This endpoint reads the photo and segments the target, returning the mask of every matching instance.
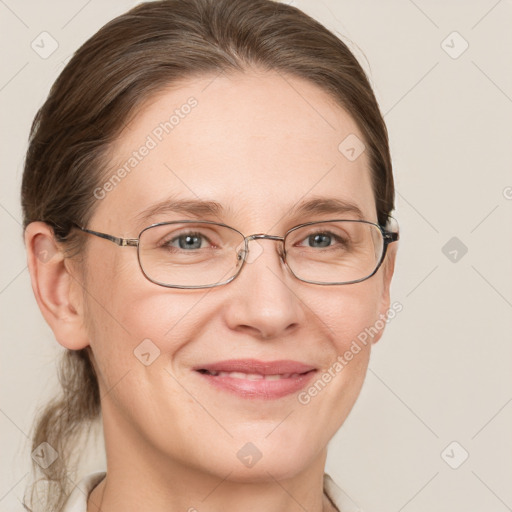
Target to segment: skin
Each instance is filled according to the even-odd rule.
[[[100,509],[111,512],[196,510],[202,511],[319,511],[332,509],[321,489],[328,443],[348,416],[363,384],[371,349],[371,342],[307,405],[300,405],[295,394],[276,400],[247,400],[209,387],[191,368],[198,364],[234,358],[293,359],[327,370],[365,328],[374,324],[390,307],[389,287],[394,267],[396,244],[390,246],[386,260],[376,275],[364,282],[343,286],[320,286],[301,282],[292,276],[278,255],[279,244],[271,240],[258,241],[261,252],[232,283],[212,289],[194,290],[167,289],[147,281],[138,267],[135,248],[118,246],[89,234],[82,264],[64,258],[47,225],[35,221],[26,230],[29,265],[36,299],[59,344],[73,351],[91,345],[99,381],[108,466],[106,479],[95,488],[88,501],[88,512]],[[170,196],[218,201],[227,209],[217,217],[202,217],[233,226],[245,234],[266,233],[280,235],[301,222],[333,218],[333,214],[290,219],[288,212],[298,201],[315,197],[335,197],[357,203],[367,221],[378,221],[366,152],[351,163],[337,148],[348,134],[362,135],[351,116],[316,86],[297,78],[251,69],[244,73],[189,80],[150,99],[112,147],[112,169],[142,145],[154,128],[193,95],[199,104],[138,166],[98,203],[88,228],[134,239],[150,223],[189,217],[161,214],[140,225],[136,216],[149,206]],[[147,337],[160,349],[160,356],[149,366],[142,365],[132,352]],[[263,455],[251,469],[240,462],[236,452],[251,441]],[[37,257],[43,250],[51,259]],[[382,330],[372,340],[373,344],[382,336]]]

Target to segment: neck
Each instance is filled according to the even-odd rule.
[[[272,472],[256,465],[244,474],[236,473],[240,469],[236,464],[232,471],[221,474],[205,471],[202,466],[164,457],[160,451],[143,443],[138,439],[120,438],[120,430],[110,440],[106,429],[105,436],[107,451],[107,476],[93,491],[89,497],[87,512],[172,512],[176,511],[201,512],[237,512],[241,510],[248,512],[264,510],[268,512],[329,512],[336,511],[323,491],[323,481],[326,453],[326,449],[302,471],[285,475],[276,471]]]
[[[209,512],[239,510],[240,506],[247,507],[248,512],[259,510],[261,506],[268,507],[270,500],[274,502],[274,506],[263,510],[282,511],[300,511],[307,510],[313,512],[339,512],[324,493],[319,500],[308,499],[302,503],[294,497],[290,500],[284,500],[278,496],[273,500],[271,495],[263,499],[258,495],[256,501],[253,494],[239,490],[236,497],[228,497],[224,504],[219,504],[223,499],[211,500],[210,506],[206,505],[208,497],[199,500],[192,498],[179,497],[173,494],[173,504],[196,501],[200,503],[200,508],[189,506],[185,508],[179,505],[162,504],[162,510],[169,512],[176,510],[191,512]],[[144,511],[155,510],[155,502],[148,503],[143,506],[127,503],[127,495],[115,495],[112,489],[111,476],[107,477],[96,486],[88,499],[87,512],[114,512],[122,509],[128,512],[132,510]]]

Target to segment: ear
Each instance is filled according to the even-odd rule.
[[[378,311],[379,315],[379,320],[385,321],[387,317],[390,306],[390,286],[394,271],[396,256],[398,247],[398,243],[389,244],[385,258],[379,273],[382,272],[381,277],[382,281],[381,290],[381,294]],[[383,335],[385,328],[381,328],[378,332],[372,339],[372,343],[376,343]]]
[[[62,248],[56,241],[52,228],[44,222],[31,222],[25,230],[25,242],[27,250],[27,261],[30,274],[32,287],[38,305],[46,321],[52,330],[58,342],[66,348],[73,350],[79,350],[89,345],[83,314],[84,309],[80,283],[71,272],[70,260],[65,258]]]

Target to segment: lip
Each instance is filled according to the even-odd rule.
[[[194,368],[199,376],[215,388],[231,393],[243,398],[252,399],[258,398],[268,400],[277,399],[299,391],[311,380],[317,369],[313,366],[291,360],[263,361],[253,359],[224,360],[215,363],[200,365]],[[249,379],[234,377],[227,375],[212,375],[204,371],[219,372],[255,374]],[[270,375],[285,375],[277,380],[268,380],[264,377]]]

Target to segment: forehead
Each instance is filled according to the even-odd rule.
[[[108,218],[117,229],[129,229],[157,205],[165,204],[168,198],[215,202],[219,204],[221,220],[228,223],[245,222],[245,229],[272,225],[302,202],[312,198],[330,198],[350,202],[358,206],[367,220],[375,220],[376,216],[367,151],[354,158],[363,148],[362,135],[353,118],[321,89],[310,82],[284,74],[251,70],[244,73],[212,75],[188,80],[158,93],[145,102],[111,148],[109,169],[100,186],[107,189],[97,208],[95,216]]]

